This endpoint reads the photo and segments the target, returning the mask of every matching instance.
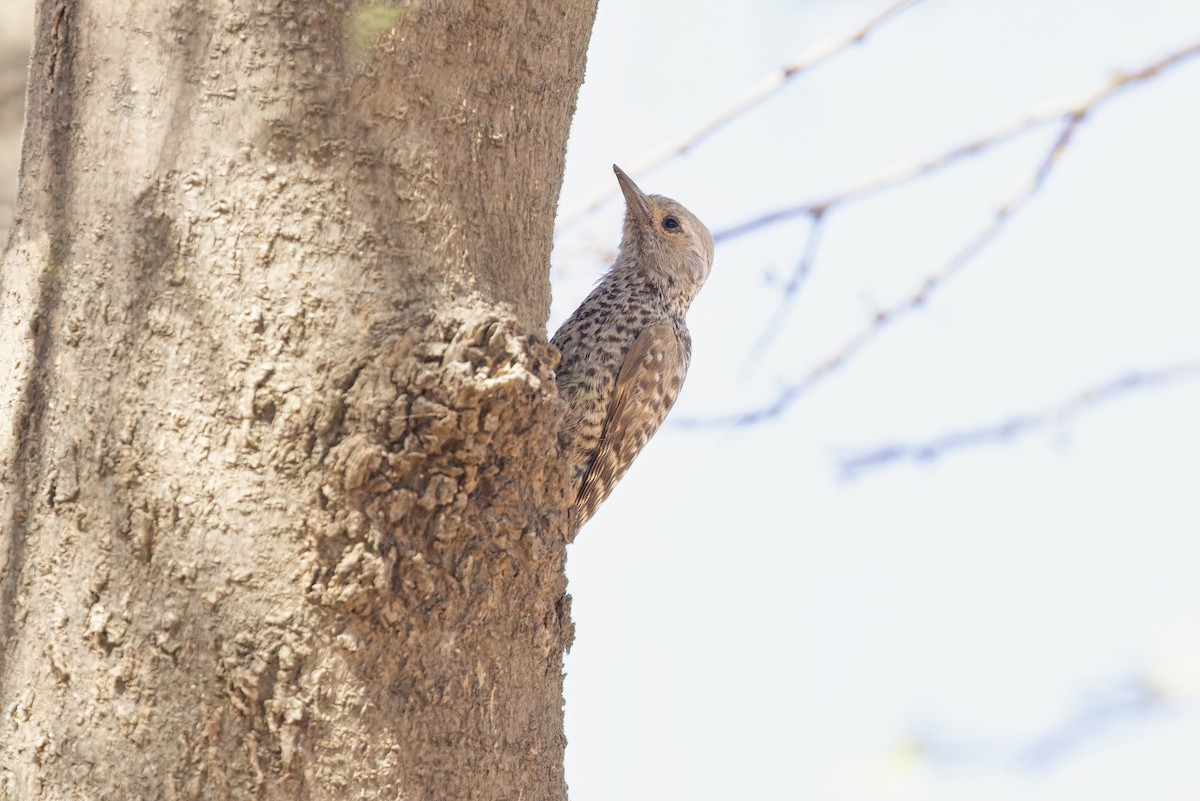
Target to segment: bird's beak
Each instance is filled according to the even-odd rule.
[[[625,172],[614,164],[613,168],[629,210],[639,212],[644,221],[648,221],[652,215],[646,196]]]

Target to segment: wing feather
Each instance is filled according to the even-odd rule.
[[[598,446],[581,479],[575,501],[576,526],[582,526],[608,496],[642,448],[659,427],[679,394],[690,358],[690,343],[682,338],[672,322],[664,321],[649,326],[638,335],[624,358],[603,426]]]

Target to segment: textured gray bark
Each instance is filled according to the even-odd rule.
[[[259,1],[59,0],[38,7],[15,224],[0,269],[0,781],[0,798],[564,798],[561,654],[571,635],[563,569],[567,475],[558,450],[552,350],[545,343],[551,234],[566,141],[594,11],[594,3]]]

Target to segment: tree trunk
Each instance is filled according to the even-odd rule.
[[[0,276],[0,799],[251,798],[564,799],[561,654],[571,635],[563,575],[567,473],[558,453],[553,351],[546,345],[549,249],[568,126],[581,76],[595,2],[490,0],[347,3],[330,0],[48,0],[38,8],[16,217]]]

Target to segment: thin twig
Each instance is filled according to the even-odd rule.
[[[828,375],[842,367],[892,324],[925,305],[936,292],[1002,231],[1015,214],[1036,195],[1055,164],[1067,147],[1083,116],[1069,118],[1042,162],[1012,195],[996,209],[989,223],[974,236],[938,271],[926,277],[922,284],[910,295],[889,307],[876,312],[867,324],[837,351],[819,363],[802,379],[783,388],[774,401],[756,409],[718,417],[680,420],[678,424],[688,427],[738,426],[754,424],[779,416],[794,402]]]
[[[841,460],[840,471],[845,480],[859,478],[863,473],[899,462],[929,462],[963,449],[997,444],[1067,423],[1103,404],[1138,392],[1159,388],[1184,381],[1200,379],[1200,360],[1177,364],[1163,369],[1131,372],[1091,388],[1067,400],[1046,408],[1014,416],[995,423],[950,432],[926,441],[885,445],[860,452]]]
[[[1023,770],[1045,770],[1076,754],[1098,735],[1128,723],[1170,710],[1173,700],[1160,693],[1145,676],[1132,676],[1094,697],[1083,700],[1075,711],[1053,729],[1029,742],[1010,744],[990,738],[948,737],[940,734],[922,733],[912,739],[919,753],[933,765],[945,768],[979,767],[984,766],[1006,771],[1016,768]]]
[[[953,149],[943,156],[906,169],[897,169],[883,176],[820,201],[773,213],[724,231],[726,239],[792,216],[817,213],[828,215],[839,205],[923,174],[985,147],[991,147],[1022,130],[1057,120],[1062,125],[1052,148],[1013,195],[995,211],[990,222],[940,269],[926,278],[912,294],[886,309],[877,312],[861,330],[799,380],[783,387],[774,400],[758,408],[726,415],[678,420],[683,427],[705,427],[753,424],[779,416],[793,403],[831,373],[842,367],[891,324],[924,306],[939,289],[1001,232],[1014,215],[1036,195],[1068,146],[1076,129],[1091,112],[1125,88],[1157,77],[1166,70],[1200,54],[1200,42],[1195,42],[1137,70],[1116,72],[1105,86],[1074,101],[1057,104],[1050,112],[1033,112],[1020,122],[1003,127],[997,133]]]
[[[686,152],[776,93],[797,76],[812,69],[854,45],[861,43],[876,29],[892,18],[922,0],[900,0],[850,34],[826,39],[794,60],[760,80],[693,130],[680,136],[625,166],[628,174],[637,177],[675,157]],[[559,216],[557,227],[560,231],[574,224],[595,210],[617,192],[616,185],[610,180],[598,186],[581,200],[564,209]]]
[[[786,220],[812,215],[816,210],[831,210],[850,201],[861,199],[936,171],[966,158],[994,148],[1036,128],[1088,113],[1131,85],[1156,77],[1169,68],[1200,53],[1200,41],[1180,49],[1138,70],[1116,73],[1102,86],[1089,92],[1060,100],[998,125],[988,133],[953,147],[941,154],[924,161],[897,165],[846,189],[823,198],[773,210],[713,233],[716,242],[735,238]]]
[[[823,210],[813,211],[811,222],[801,257],[788,281],[784,286],[774,313],[764,328],[748,356],[744,365],[744,373],[749,373],[777,336],[779,331],[788,318],[801,289],[811,272],[816,256],[825,220]]]

